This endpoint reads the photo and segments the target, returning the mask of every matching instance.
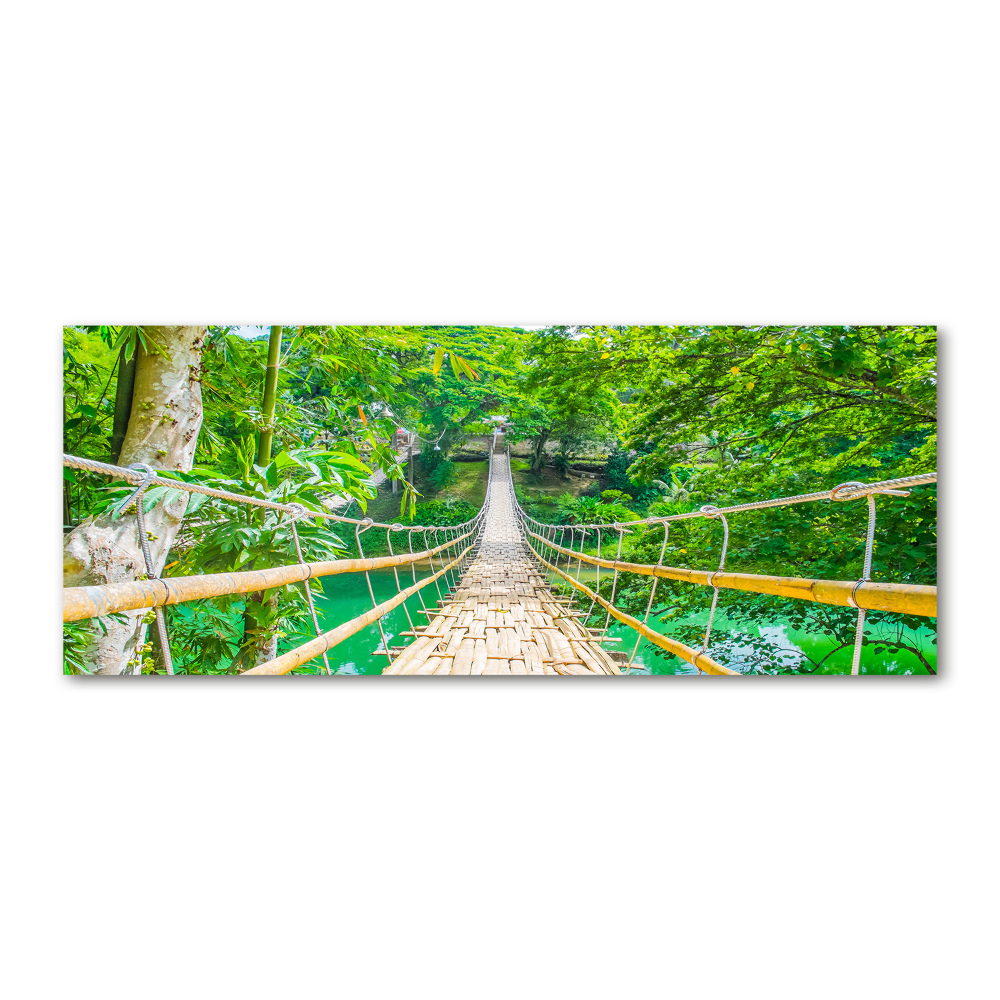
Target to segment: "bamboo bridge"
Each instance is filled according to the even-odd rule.
[[[567,608],[563,597],[556,596],[527,547],[515,511],[507,454],[494,454],[481,545],[450,598],[432,612],[429,623],[383,672],[387,674],[614,674],[621,673],[612,656],[602,648],[599,632],[587,629],[580,621],[585,613]]]
[[[530,519],[517,502],[510,474],[509,451],[493,446],[484,505],[472,520],[452,527],[390,525],[234,494],[170,478],[145,466],[124,468],[64,454],[64,465],[138,483],[136,510],[140,542],[144,535],[142,494],[152,483],[270,509],[272,517],[290,519],[298,563],[263,570],[158,579],[149,564],[148,579],[64,590],[64,621],[76,621],[117,612],[154,608],[167,673],[173,673],[164,607],[193,600],[253,592],[302,582],[317,637],[243,673],[247,675],[286,674],[321,656],[327,673],[332,673],[328,655],[341,641],[373,624],[378,625],[386,675],[622,675],[636,670],[635,655],[642,638],[690,663],[703,674],[739,674],[710,656],[712,626],[720,587],[856,608],[857,622],[852,673],[858,674],[866,611],[877,610],[936,617],[936,587],[870,582],[876,495],[905,496],[912,487],[936,482],[936,473],[868,484],[851,481],[818,493],[759,501],[727,508],[706,506],[697,511],[618,524],[553,526]],[[867,498],[869,518],[862,578],[855,581],[828,581],[727,572],[728,516],[754,509],[820,501],[844,501]],[[701,648],[692,648],[648,626],[659,579],[678,580],[713,590],[708,622]],[[691,570],[662,565],[671,521],[702,517],[719,522],[724,532],[721,559],[717,570]],[[333,629],[321,632],[309,586],[310,578],[364,572],[373,609]],[[294,523],[303,516],[352,524],[361,558],[309,563],[302,560]],[[662,524],[664,533],[658,564],[640,564],[621,561],[622,540],[629,531]],[[621,573],[652,577],[653,585],[643,620],[614,606]],[[385,614],[402,605],[410,626],[407,645],[390,646],[381,624]],[[380,603],[375,601],[369,570],[393,568],[398,594]],[[361,535],[374,528],[385,528],[390,555],[365,559]],[[608,635],[612,618],[631,629],[637,638],[631,652],[603,647],[622,640]],[[601,553],[602,531],[617,541],[614,560]],[[415,595],[427,620],[414,622],[406,601]],[[610,600],[601,593],[600,570],[613,573]],[[579,580],[584,565],[597,570],[594,590]],[[415,533],[434,536],[435,544],[413,551]],[[393,553],[392,535],[407,534],[407,552]],[[603,627],[587,627],[597,608],[605,613]],[[409,566],[414,583],[404,588],[398,570]],[[427,562],[432,573],[418,582],[415,566]],[[433,583],[438,600],[428,607],[423,595]],[[596,534],[597,555],[584,553],[585,542]],[[146,625],[137,628],[136,645],[144,642]]]

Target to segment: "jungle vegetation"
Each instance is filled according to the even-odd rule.
[[[843,481],[894,478],[936,466],[936,330],[931,327],[554,327],[530,330],[496,327],[67,327],[64,331],[65,451],[118,464],[145,462],[174,476],[315,509],[337,495],[381,518],[450,525],[471,517],[481,502],[486,436],[504,418],[518,495],[529,514],[551,524],[610,523],[829,488]],[[274,513],[162,488],[148,491],[144,505],[158,574],[169,575],[268,567],[288,562],[293,539]],[[817,503],[743,514],[732,520],[727,566],[748,572],[833,579],[858,578],[866,519],[863,503]],[[229,674],[272,657],[280,639],[305,632],[307,619],[301,588],[290,587],[169,612],[179,670]],[[64,470],[65,585],[127,580],[144,571],[133,517],[120,504],[133,490],[93,474]],[[718,601],[729,625],[714,632],[713,650],[748,672],[814,672],[826,668],[757,634],[775,616],[845,645],[853,640],[853,611],[723,590]],[[927,584],[936,582],[936,488],[923,486],[908,497],[879,500],[873,578]],[[145,618],[137,612],[66,626],[65,660],[67,672],[155,672],[163,668]],[[671,526],[663,559],[672,566],[716,567],[722,531],[714,522],[696,519]],[[651,623],[696,646],[698,627],[689,620],[705,603],[704,589],[661,580]],[[867,643],[912,658],[914,673],[933,669],[910,636],[928,620],[870,613]],[[305,519],[297,526],[305,559],[326,559],[351,554],[352,535]],[[655,563],[665,538],[658,525],[625,535],[622,558]],[[615,602],[641,616],[649,599],[649,579],[622,577]],[[402,426],[426,440],[417,456],[391,449],[391,435]],[[391,485],[376,493],[366,480],[378,469]]]

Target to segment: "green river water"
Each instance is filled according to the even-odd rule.
[[[330,629],[370,609],[372,603],[363,574],[328,577],[323,581],[324,593],[316,602],[321,628]],[[329,655],[331,667],[338,674],[379,674],[387,664],[387,657],[373,654],[382,644],[378,626],[372,625],[341,643]],[[784,621],[778,619],[762,630],[767,638],[781,641],[782,646],[799,650],[818,660],[835,645],[831,640],[790,629]],[[886,674],[926,673],[919,661],[909,652],[875,654],[869,647],[863,651],[861,673]],[[637,650],[636,662],[655,674],[695,674],[695,668],[673,656],[656,655],[656,647],[643,638]],[[383,628],[390,644],[404,645],[413,640],[399,634],[410,627],[402,606],[383,617]],[[393,570],[371,571],[370,576],[376,601],[386,600],[398,592]],[[631,652],[637,636],[628,627],[613,621],[608,635],[623,640],[607,646]],[[845,673],[850,671],[852,649],[843,649],[832,655],[824,666],[824,673]],[[925,658],[936,667],[936,648],[929,640],[931,630],[922,629],[910,633],[910,641],[918,643]],[[426,623],[428,617],[420,613],[420,596],[414,595],[406,603],[415,624]],[[436,603],[438,595],[435,585],[431,584],[420,593],[428,607]],[[707,621],[709,598],[704,613],[685,619],[686,623],[704,625]],[[408,568],[399,578],[403,586],[412,585],[413,579]],[[717,612],[714,627],[725,628],[727,623],[725,615]],[[425,578],[430,571],[417,569],[417,580]],[[657,625],[652,615],[650,621],[654,628],[667,629],[665,625]]]

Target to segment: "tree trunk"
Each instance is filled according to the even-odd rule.
[[[267,363],[262,401],[262,414],[263,426],[260,434],[257,457],[257,464],[263,467],[270,463],[278,370],[280,363],[280,348],[283,327],[279,325],[270,327]]]
[[[118,377],[116,383],[111,450],[111,464],[118,464],[131,415],[135,376],[140,346],[136,344],[130,360],[126,358],[127,345],[121,346],[118,364]]]
[[[544,464],[545,456],[544,449],[549,437],[550,432],[546,430],[540,433],[537,439],[534,453],[531,465],[531,472],[535,474],[539,473]]]
[[[191,470],[203,416],[199,376],[201,347],[208,328],[201,326],[145,327],[146,334],[163,346],[168,355],[148,354],[137,347],[131,413],[118,464],[144,463],[156,468],[187,471]],[[64,545],[64,586],[102,585],[135,579],[146,574],[135,515],[126,514],[113,521],[108,514],[86,519],[67,536]],[[108,674],[141,673],[139,652],[146,639],[145,611],[125,612],[126,623],[105,620],[107,635],[97,626],[83,657],[89,671]],[[166,504],[161,502],[145,516],[155,573],[161,573],[168,551],[181,524],[189,495],[182,493]]]

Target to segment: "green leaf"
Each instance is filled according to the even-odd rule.
[[[278,484],[278,469],[275,461],[271,461],[265,468],[255,463],[252,468],[266,484],[275,488]]]
[[[432,371],[435,376],[439,376],[443,364],[444,352],[443,348],[437,348],[434,355]]]
[[[476,380],[480,379],[479,373],[462,357],[455,355],[455,359],[462,370],[470,380]]]

